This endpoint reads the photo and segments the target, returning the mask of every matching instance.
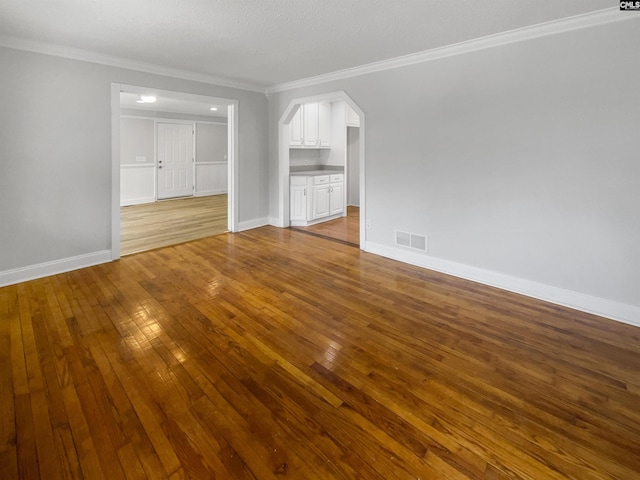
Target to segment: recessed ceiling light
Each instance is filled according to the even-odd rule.
[[[219,109],[216,107],[211,107],[210,110],[212,111],[216,111]]]
[[[141,101],[137,103],[153,103],[158,99],[154,96],[150,95],[141,95],[140,98]]]

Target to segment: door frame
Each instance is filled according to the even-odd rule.
[[[290,203],[289,166],[290,162],[289,151],[289,124],[302,104],[314,102],[329,102],[342,100],[350,106],[360,117],[359,157],[360,213],[360,221],[359,225],[360,237],[359,243],[360,249],[365,250],[366,242],[366,206],[365,175],[365,115],[358,105],[343,91],[329,93],[292,99],[278,122],[278,156],[279,160],[278,167],[279,190],[278,207],[278,226],[283,228],[290,227]]]
[[[227,105],[228,167],[227,177],[228,199],[227,217],[228,221],[228,230],[232,232],[238,231],[238,162],[238,100],[211,96],[200,95],[135,85],[111,83],[111,149],[112,165],[111,176],[112,180],[111,199],[111,259],[116,260],[120,258],[120,222],[120,118],[121,114],[120,99],[120,92],[143,94],[153,91],[159,96],[165,95],[174,98],[200,102],[210,104]]]

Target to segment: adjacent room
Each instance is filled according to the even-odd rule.
[[[640,100],[640,9],[635,2],[600,0],[419,1],[341,0],[278,2],[236,2],[4,0],[0,4],[0,479],[250,479],[628,480],[640,478]]]
[[[220,99],[193,98],[183,94],[142,88],[143,94],[120,91],[120,123],[119,128],[120,178],[121,254],[125,255],[193,240],[226,232],[228,225],[228,145],[227,105]]]

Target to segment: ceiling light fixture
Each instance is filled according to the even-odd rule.
[[[140,95],[140,100],[137,101],[137,103],[152,103],[156,102],[157,98],[155,96],[149,95]]]
[[[213,111],[218,111],[218,108],[216,107],[211,107],[210,110]]]

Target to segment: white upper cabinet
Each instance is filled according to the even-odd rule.
[[[302,106],[304,121],[303,125],[304,127],[304,134],[303,143],[305,147],[319,147],[318,137],[319,127],[318,103],[310,103]]]
[[[290,146],[295,147],[301,147],[303,144],[303,110],[302,105],[296,113],[291,121],[290,126]]]
[[[316,102],[301,105],[298,111],[294,116],[290,125],[290,147],[299,148],[329,148],[331,144],[330,138],[331,126],[331,104],[328,102]]]
[[[318,104],[318,137],[319,147],[329,147],[331,144],[331,103],[327,102],[322,102]]]
[[[345,118],[345,122],[347,126],[351,126],[358,127],[360,126],[360,120],[359,115],[348,105],[350,104],[346,104]]]

